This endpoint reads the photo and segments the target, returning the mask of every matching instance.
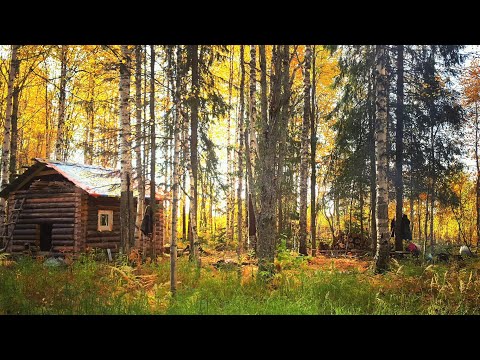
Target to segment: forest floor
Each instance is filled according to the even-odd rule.
[[[301,257],[286,251],[279,253],[275,262],[276,274],[267,282],[258,278],[256,266],[246,258],[242,259],[243,266],[239,266],[235,252],[219,252],[209,251],[208,255],[202,256],[201,269],[189,262],[187,256],[180,257],[178,263],[178,289],[175,298],[170,292],[169,274],[170,265],[168,256],[155,263],[130,266],[127,260],[111,263],[95,260],[91,254],[61,266],[46,266],[43,259],[20,258],[15,261],[0,257],[0,314],[480,314],[480,260],[472,259],[434,264],[424,264],[419,260],[408,259],[392,260],[390,271],[382,275],[375,275],[371,269],[372,259],[359,259],[343,257],[331,258],[320,255],[316,257]]]

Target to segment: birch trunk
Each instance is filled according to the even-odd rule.
[[[172,219],[170,253],[170,286],[171,292],[174,296],[176,293],[176,270],[177,248],[177,230],[178,208],[178,197],[180,178],[180,165],[179,161],[180,147],[180,107],[180,73],[179,75],[181,56],[181,51],[180,46],[177,46],[176,59],[176,64],[177,72],[176,70],[175,102],[174,135],[173,173],[172,190]]]
[[[17,157],[18,139],[17,141],[18,131],[18,111],[19,105],[20,87],[16,86],[13,92],[13,100],[11,122],[11,136],[10,153],[9,174],[10,178],[9,181],[12,182],[16,176]]]
[[[233,74],[233,67],[234,47],[232,44],[230,47],[229,71],[228,94],[228,107],[227,132],[227,191],[226,198],[227,202],[226,219],[226,235],[227,243],[232,242],[233,230],[233,213],[232,209],[233,199],[232,195],[233,191],[233,176],[232,171],[231,146],[231,142],[232,102]]]
[[[477,174],[476,175],[476,225],[477,245],[476,252],[478,249],[480,238],[480,171],[479,148],[479,130],[478,107],[478,103],[476,100],[475,105],[475,158]]]
[[[144,244],[143,235],[140,229],[144,213],[145,191],[145,182],[143,172],[141,148],[142,144],[142,82],[141,80],[142,70],[141,66],[143,57],[142,58],[141,46],[138,44],[135,48],[135,99],[136,111],[135,138],[136,142],[135,146],[136,164],[136,173],[138,185],[138,192],[139,190],[137,205],[137,214],[136,218],[135,237],[137,241],[136,247],[142,250],[142,253],[145,257],[145,249],[141,247]]]
[[[9,165],[11,141],[11,127],[13,107],[14,83],[19,71],[19,61],[17,57],[18,53],[19,45],[11,45],[11,57],[7,89],[6,109],[4,129],[4,134],[2,150],[1,167],[1,179],[0,184],[2,189],[8,184],[9,178]],[[4,224],[5,218],[5,199],[0,197],[0,224]]]
[[[60,92],[59,97],[58,120],[57,135],[55,147],[55,159],[60,161],[65,159],[61,157],[64,147],[64,135],[65,113],[66,87],[67,58],[67,45],[61,45],[61,64],[60,85],[59,90]],[[89,130],[93,132],[93,129]]]
[[[376,164],[376,186],[377,194],[376,209],[377,237],[377,246],[375,258],[375,272],[382,273],[388,269],[389,257],[389,242],[390,234],[388,224],[388,200],[387,177],[387,154],[386,141],[387,119],[387,96],[386,92],[387,84],[387,77],[385,55],[386,50],[384,45],[376,45],[376,72],[377,76],[376,91],[376,113],[375,136]]]
[[[119,89],[120,99],[120,115],[121,141],[120,145],[121,161],[121,205],[120,216],[121,250],[128,255],[130,248],[134,245],[134,209],[132,185],[132,138],[130,120],[130,81],[131,51],[128,45],[121,45],[120,77]]]

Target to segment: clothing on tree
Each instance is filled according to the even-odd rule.
[[[147,206],[141,225],[141,230],[144,235],[151,235],[153,232],[153,223],[152,218],[153,220],[152,208],[151,206]]]
[[[406,214],[403,214],[401,221],[401,230],[402,240],[412,240],[412,235],[410,227],[410,221],[408,218]],[[392,219],[391,224],[391,237],[395,237],[395,219]]]

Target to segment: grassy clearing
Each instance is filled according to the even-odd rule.
[[[242,274],[234,267],[219,270],[207,264],[198,270],[185,259],[179,259],[178,277],[179,283],[177,296],[172,299],[169,289],[169,261],[165,259],[155,264],[147,264],[135,268],[121,263],[113,265],[95,261],[90,257],[86,256],[65,267],[45,267],[42,262],[27,258],[23,258],[14,263],[4,263],[0,267],[0,314],[480,314],[480,262],[472,260],[472,262],[424,266],[407,260],[392,265],[392,270],[384,275],[374,275],[367,267],[369,263],[355,260],[318,258],[301,260],[292,255],[283,254],[277,266],[280,270],[268,284],[257,281],[249,269],[243,269]]]

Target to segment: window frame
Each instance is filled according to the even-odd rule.
[[[98,209],[98,213],[97,230],[101,232],[109,231],[109,232],[113,231],[113,210]],[[108,225],[101,225],[102,214],[103,215],[107,215],[108,223]]]

